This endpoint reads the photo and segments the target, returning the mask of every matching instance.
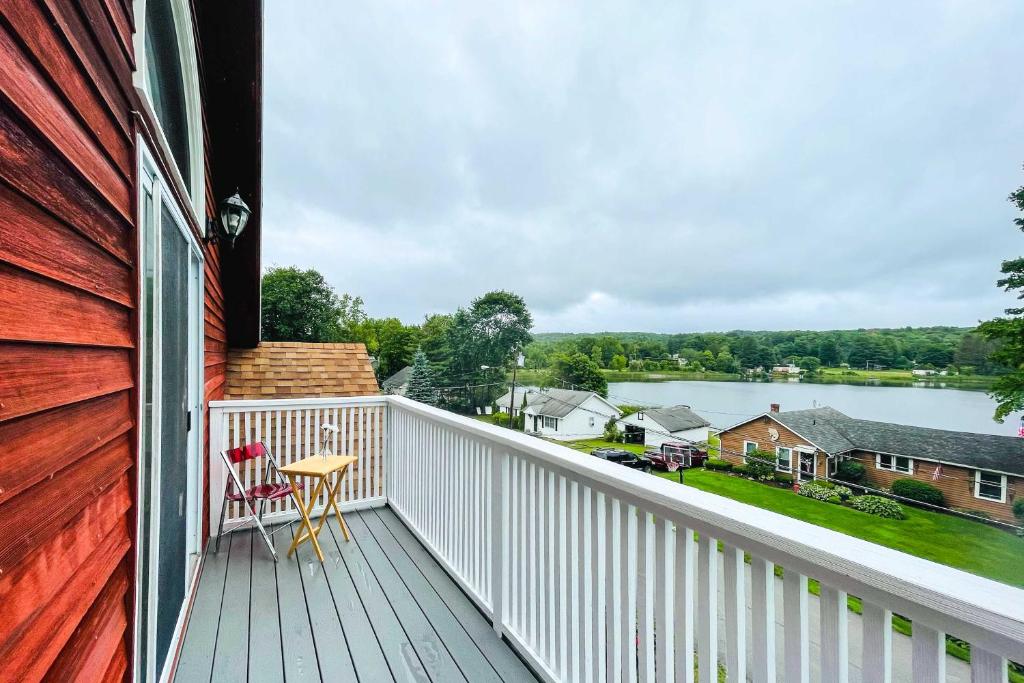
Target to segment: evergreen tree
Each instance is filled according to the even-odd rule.
[[[431,405],[437,405],[437,391],[434,381],[433,373],[426,355],[422,350],[418,349],[414,355],[413,367],[405,397]]]

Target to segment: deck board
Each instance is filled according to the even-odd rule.
[[[389,509],[380,508],[346,514],[353,538],[346,543],[335,520],[320,534],[326,562],[321,566],[309,544],[305,544],[290,558],[285,557],[293,529],[281,528],[272,538],[280,560],[275,564],[255,531],[238,531],[223,542],[220,555],[208,549],[175,680],[338,681],[505,681],[536,680],[528,668],[492,630],[488,621]]]
[[[279,559],[276,565],[276,573],[279,608],[278,612],[281,636],[280,646],[286,681],[317,682],[321,680],[308,612],[298,562],[294,556],[289,559],[286,555],[292,538],[287,529],[281,528],[273,534],[274,546]],[[256,613],[257,619],[265,616]]]

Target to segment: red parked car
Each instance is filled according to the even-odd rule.
[[[669,472],[676,472],[680,467],[685,468],[702,466],[708,456],[706,451],[693,445],[680,442],[664,442],[657,451],[652,449],[645,452],[645,457],[653,468]]]

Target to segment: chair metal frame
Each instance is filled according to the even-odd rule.
[[[259,530],[276,563],[278,557],[271,540],[272,532],[267,531],[262,522],[266,502],[271,499],[264,497],[250,497],[248,493],[253,487],[247,490],[235,468],[236,464],[249,462],[264,456],[267,461],[263,484],[270,484],[272,471],[276,474],[278,482],[288,487],[288,494],[280,499],[292,498],[291,486],[281,474],[278,462],[264,441],[255,441],[240,447],[221,451],[221,456],[230,476],[225,486],[224,496],[215,548],[215,552],[219,553],[220,542],[224,534],[223,529],[229,503],[242,502],[253,513],[240,519],[240,523],[251,519]],[[259,443],[262,453],[251,455],[237,461],[232,461],[229,453],[254,446]],[[239,493],[241,500],[229,500],[230,491],[232,484]],[[227,532],[231,533],[245,527],[241,523]],[[284,526],[290,527],[290,523]]]

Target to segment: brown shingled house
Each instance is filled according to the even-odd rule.
[[[259,399],[361,396],[379,394],[380,390],[364,343],[350,343],[262,342],[255,348],[233,349],[229,352],[226,372],[225,399]]]

